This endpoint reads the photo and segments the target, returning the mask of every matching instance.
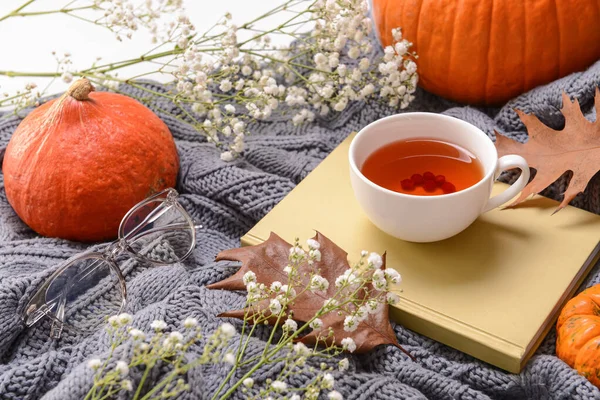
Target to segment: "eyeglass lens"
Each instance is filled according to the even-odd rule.
[[[153,200],[133,211],[124,221],[121,235],[126,239],[129,246],[137,255],[152,262],[163,263],[176,262],[185,258],[194,246],[195,235],[193,223],[178,204],[169,204],[160,200]]]

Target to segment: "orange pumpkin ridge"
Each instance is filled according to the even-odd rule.
[[[405,38],[414,44],[413,48],[419,56],[418,63],[419,85],[431,92],[450,99],[470,104],[500,104],[539,85],[547,83],[574,72],[585,69],[600,58],[600,29],[596,26],[600,16],[600,6],[596,0],[574,0],[567,2],[558,2],[554,0],[540,0],[533,2],[518,0],[495,1],[487,0],[372,0],[374,21],[382,44],[386,46],[392,43],[391,29],[401,27]]]
[[[81,241],[99,241],[114,238],[121,219],[131,207],[151,194],[175,185],[179,166],[177,150],[169,129],[153,112],[132,98],[109,92],[96,92],[88,79],[80,79],[62,97],[48,102],[33,110],[16,129],[7,147],[3,163],[4,182],[8,201],[23,221],[41,235]]]
[[[600,387],[600,285],[595,285],[585,290],[568,301],[561,311],[557,323],[557,333],[556,352],[557,356],[597,386]]]

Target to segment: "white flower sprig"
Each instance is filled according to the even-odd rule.
[[[347,371],[350,367],[349,358],[339,358],[343,352],[354,353],[359,345],[352,337],[352,333],[369,315],[380,311],[381,304],[398,300],[397,295],[390,291],[391,285],[401,283],[400,273],[391,268],[382,269],[384,261],[380,255],[363,251],[359,261],[330,282],[320,273],[317,262],[321,259],[321,244],[310,238],[305,249],[297,239],[289,250],[288,263],[284,266],[289,280],[285,283],[276,281],[267,286],[259,282],[255,272],[249,271],[244,274],[243,281],[247,289],[246,310],[241,331],[229,323],[222,323],[210,336],[203,338],[196,317],[185,318],[178,329],[160,320],[153,321],[147,330],[132,327],[132,315],[124,314],[108,318],[107,329],[111,337],[111,351],[107,361],[92,357],[86,365],[95,372],[94,383],[87,398],[97,400],[111,394],[131,392],[130,398],[136,400],[143,398],[170,398],[190,389],[185,380],[186,372],[200,365],[215,364],[227,366],[229,372],[213,395],[213,399],[227,399],[240,390],[248,399],[317,399],[324,395],[330,399],[341,399],[342,395],[335,389],[335,373]],[[300,323],[293,319],[291,306],[302,293],[317,291],[331,293],[334,286],[335,291],[308,321]],[[273,328],[261,352],[248,355],[246,349],[257,328],[277,318],[279,328]],[[344,330],[348,334],[337,342],[332,329],[325,329],[324,318],[329,312],[344,317]],[[153,383],[147,393],[143,393],[144,383],[154,368],[163,367],[165,362],[174,368],[159,381]],[[265,365],[280,361],[277,378],[258,382],[254,373]],[[132,342],[133,351],[130,359],[112,359],[115,349],[127,342]],[[310,372],[315,377],[304,387],[291,387],[289,377]],[[308,347],[299,340],[311,330],[318,333],[316,346]],[[184,355],[203,340],[202,353],[189,363]],[[144,373],[139,384],[129,378],[133,369]]]
[[[392,29],[393,45],[386,47],[381,55],[373,44],[373,23],[369,16],[367,0],[289,0],[250,22],[236,27],[229,12],[213,26],[203,32],[197,30],[184,13],[179,0],[137,2],[133,0],[74,0],[69,3],[69,8],[55,11],[81,18],[80,11],[97,12],[99,17],[89,21],[113,31],[119,40],[130,37],[140,29],[147,29],[157,46],[137,58],[101,65],[96,61],[90,68],[74,69],[70,55],[57,59],[59,69],[55,72],[30,72],[0,71],[0,75],[61,78],[68,83],[75,77],[85,77],[96,84],[118,92],[121,83],[126,83],[145,93],[137,99],[159,112],[187,122],[222,150],[221,158],[226,161],[234,160],[244,149],[245,137],[250,133],[250,122],[268,119],[276,113],[288,116],[295,125],[345,110],[353,101],[382,100],[390,106],[404,108],[412,101],[418,79],[415,53],[410,51],[412,44],[404,39],[399,28]],[[39,101],[43,91],[24,90],[14,95],[6,94],[4,99],[0,98],[0,107],[12,107],[16,110]],[[171,92],[162,93],[142,84],[135,79],[157,74],[171,79]],[[258,24],[283,11],[292,17],[270,29],[258,29]],[[120,77],[127,66],[146,63],[149,71],[139,75]],[[167,99],[179,108],[179,112],[161,109],[156,99]],[[276,35],[285,36],[290,45],[274,45],[272,38]],[[1,18],[40,14],[35,12],[27,13],[20,9]]]

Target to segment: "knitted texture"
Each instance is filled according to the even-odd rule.
[[[239,246],[239,238],[275,205],[350,133],[377,119],[398,111],[372,104],[356,104],[335,117],[296,127],[283,118],[253,125],[243,158],[227,164],[220,160],[218,151],[188,125],[168,115],[158,113],[169,126],[176,141],[181,161],[181,169],[177,185],[182,204],[205,228],[198,231],[196,248],[191,258],[179,264],[156,268],[131,259],[120,264],[127,282],[128,300],[126,311],[134,316],[133,325],[148,332],[153,319],[161,319],[179,329],[185,316],[197,317],[205,332],[211,332],[223,321],[214,316],[220,312],[240,307],[245,299],[241,293],[205,289],[205,285],[222,279],[235,271],[235,264],[214,261],[215,255],[222,250]],[[106,357],[109,347],[107,336],[102,328],[87,335],[79,335],[66,331],[59,341],[48,339],[49,324],[45,322],[27,330],[19,317],[29,298],[56,268],[57,264],[88,246],[63,240],[39,237],[20,221],[6,200],[2,179],[0,193],[0,393],[2,399],[74,400],[83,398],[92,385],[93,373],[85,364],[92,357]],[[336,376],[336,389],[349,399],[600,399],[600,391],[555,356],[555,331],[551,332],[520,375],[509,374],[399,326],[394,326],[399,342],[417,358],[414,363],[393,346],[381,346],[367,355],[351,356],[350,370]],[[442,112],[472,123],[494,138],[494,129],[521,141],[527,140],[526,131],[513,109],[517,108],[536,115],[552,128],[561,129],[565,122],[559,112],[563,90],[580,101],[583,111],[590,120],[594,120],[593,101],[594,89],[600,82],[600,65],[599,61],[585,72],[576,73],[522,95],[500,108],[481,109],[461,106],[419,90],[408,111]],[[210,398],[227,372],[224,365],[193,370],[185,377],[191,386],[190,392],[180,395],[181,400]],[[599,178],[597,174],[584,194],[577,197],[571,204],[600,214]],[[4,149],[21,118],[14,115],[0,120],[0,147]],[[275,376],[282,366],[274,365],[257,371],[254,378],[258,385]],[[262,326],[248,348],[249,354],[257,354],[269,329]],[[548,196],[557,198],[564,190],[566,182],[564,177],[544,192]],[[597,264],[583,287],[600,282],[600,271]],[[293,375],[290,384],[301,385],[311,379],[311,374]],[[177,109],[171,103],[162,103],[159,107],[177,115]],[[166,89],[158,84],[145,83],[158,92]],[[128,94],[140,94],[138,89],[123,87]],[[202,352],[199,347],[190,349],[193,354]],[[160,380],[161,372],[151,377]],[[244,398],[240,392],[234,398]],[[239,327],[240,321],[231,321]]]

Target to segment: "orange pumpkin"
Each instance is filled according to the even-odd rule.
[[[594,285],[568,301],[560,313],[557,324],[557,343],[556,348],[557,356],[588,379],[596,386],[600,388],[600,285]]]
[[[414,43],[414,49],[419,55],[418,63],[419,81],[423,88],[441,96],[465,103],[488,104],[502,103],[539,85],[552,81],[575,71],[583,70],[600,58],[600,29],[597,24],[600,17],[600,3],[596,0],[573,0],[564,2],[553,0],[508,0],[502,1],[480,0],[373,0],[373,15],[382,44],[386,46],[392,42],[391,29],[401,27],[405,38]]]
[[[62,97],[48,102],[32,111],[19,125],[8,144],[3,161],[4,184],[8,201],[22,220],[41,235],[81,241],[99,241],[115,237],[121,219],[132,206],[153,193],[175,185],[179,166],[178,154],[170,130],[154,113],[137,101],[122,95],[106,92],[93,92],[94,88],[86,78],[75,82]]]

